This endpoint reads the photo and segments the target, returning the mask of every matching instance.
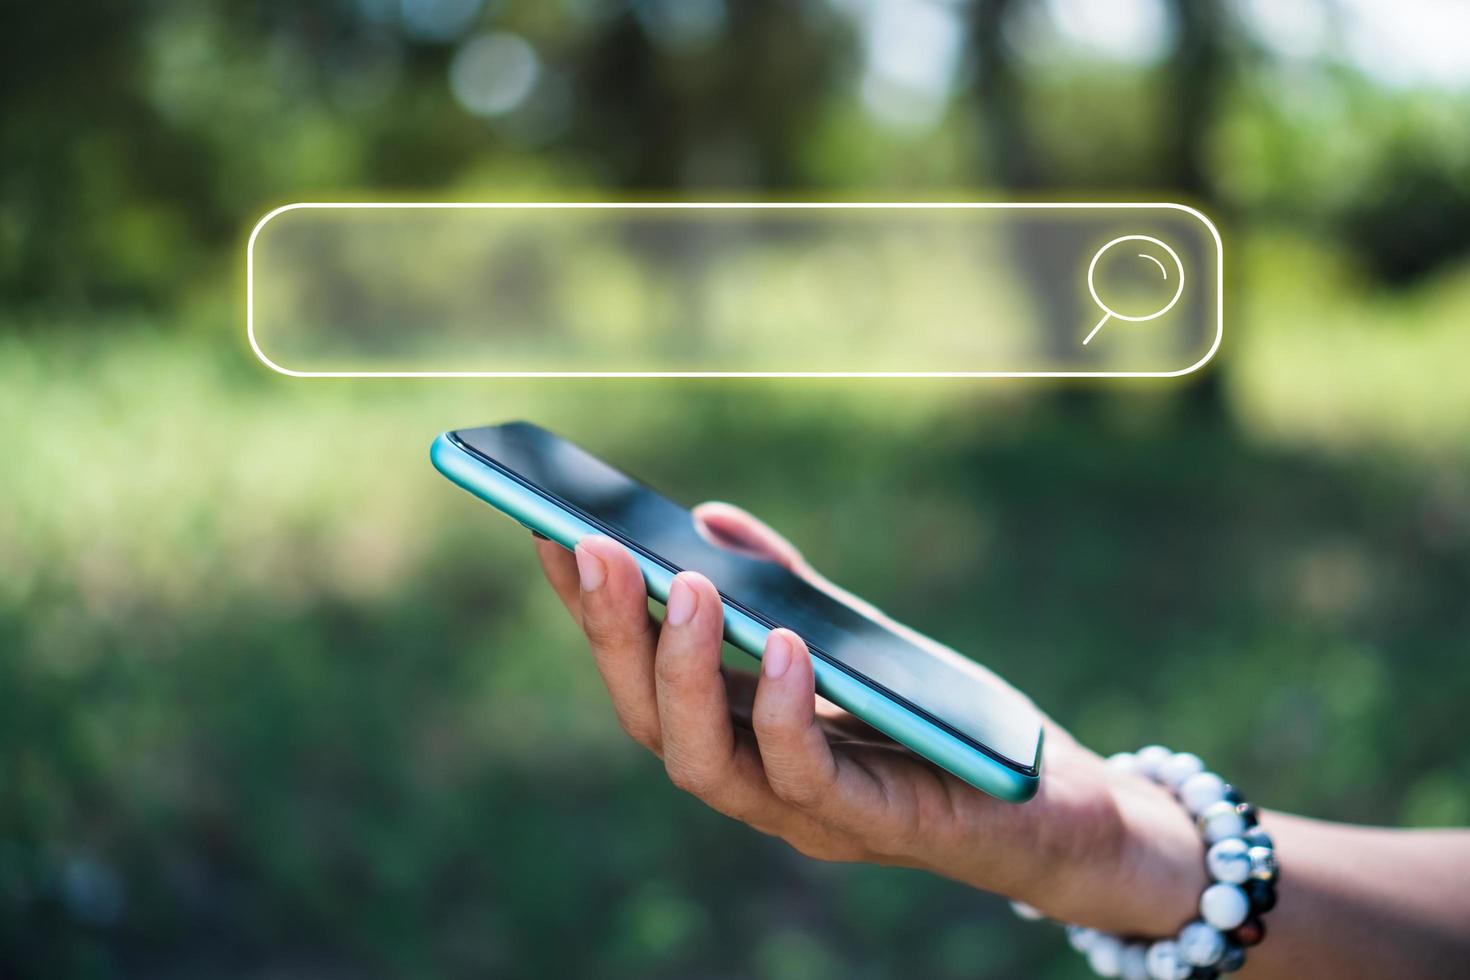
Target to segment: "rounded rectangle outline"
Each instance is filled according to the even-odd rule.
[[[246,337],[258,360],[277,373],[296,378],[515,379],[641,378],[648,379],[750,378],[862,379],[873,378],[951,379],[1070,378],[1177,378],[1193,373],[1212,360],[1222,343],[1224,328],[1224,262],[1222,238],[1213,222],[1196,207],[1171,202],[628,202],[295,202],[272,209],[257,222],[249,236],[246,252]],[[1208,230],[1216,245],[1216,332],[1209,350],[1193,365],[1174,371],[423,371],[299,371],[276,363],[262,350],[255,336],[253,290],[255,242],[266,225],[281,214],[302,209],[496,210],[666,210],[686,209],[731,210],[893,210],[986,209],[1003,210],[1168,209],[1192,215]]]

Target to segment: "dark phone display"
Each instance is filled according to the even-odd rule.
[[[772,625],[786,627],[803,637],[815,652],[882,689],[989,754],[1023,771],[1033,771],[1040,730],[1040,717],[1023,699],[996,684],[982,668],[960,656],[926,649],[847,606],[777,565],[723,549],[705,540],[689,511],[574,445],[527,422],[458,431],[452,434],[461,445],[536,489],[577,510],[614,534],[677,570],[696,570],[709,578],[725,598]]]

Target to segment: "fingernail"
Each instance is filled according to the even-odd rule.
[[[787,670],[791,661],[792,648],[790,640],[784,635],[778,632],[772,632],[769,636],[762,661],[762,671],[768,677],[773,679],[780,678]]]
[[[575,557],[578,569],[581,586],[584,591],[594,591],[603,585],[606,575],[606,568],[603,561],[579,544],[575,549]]]
[[[666,606],[666,622],[674,626],[681,626],[691,620],[697,608],[697,596],[693,589],[680,577],[675,577],[671,585]]]

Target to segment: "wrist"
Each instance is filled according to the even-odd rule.
[[[1199,896],[1209,882],[1196,823],[1167,790],[1142,777],[1124,772],[1113,772],[1109,781],[1124,830],[1123,839],[1108,901],[1113,907],[1106,916],[1108,923],[1097,928],[1133,935],[1168,935],[1196,916]]]
[[[1016,809],[1025,838],[1011,853],[1030,856],[1014,882],[1003,880],[990,869],[971,880],[979,887],[1000,892],[1034,907],[1059,920],[1119,934],[1170,935],[1195,914],[1201,890],[1208,884],[1199,834],[1192,818],[1169,792],[1145,777],[1109,766],[1101,758],[1086,752],[1064,782],[1045,783],[1034,803]],[[1065,811],[1067,819],[1037,819],[1031,810],[1039,806]]]
[[[1246,951],[1260,943],[1267,933],[1260,917],[1275,908],[1278,868],[1273,839],[1258,826],[1259,810],[1193,754],[1152,745],[1135,752],[1119,752],[1106,761],[1115,774],[1105,781],[1122,834],[1117,867],[1120,894],[1109,914],[1094,927],[1078,920],[1066,926],[1068,940],[1099,976],[1180,980],[1190,977],[1215,977],[1238,970],[1246,963]],[[1201,880],[1205,883],[1197,903],[1198,914],[1174,930],[1160,932],[1159,925],[1175,920],[1174,894]],[[1185,845],[1180,821],[1168,818],[1167,799],[1191,818],[1207,851],[1202,862],[1186,857],[1197,849]],[[1043,912],[1022,902],[1012,902],[1018,916],[1037,919]],[[1133,774],[1147,778],[1146,787]]]

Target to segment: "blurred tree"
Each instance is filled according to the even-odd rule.
[[[1377,277],[1391,284],[1409,283],[1470,252],[1470,159],[1460,161],[1435,153],[1430,147],[1405,141],[1391,146],[1366,182],[1367,192],[1347,203],[1335,220],[1347,238],[1366,259]]]
[[[984,158],[977,162],[977,169],[1017,198],[1033,197],[1052,183],[1053,169],[1038,148],[1025,114],[1027,102],[1022,75],[1006,30],[1017,8],[1012,0],[977,0],[971,7],[969,41],[977,67],[973,98],[982,124]],[[1042,312],[1037,322],[1053,327],[1046,340],[1048,353],[1060,362],[1070,357],[1078,338],[1062,326],[1068,322],[1072,303],[1057,292],[1054,283],[1072,280],[1071,259],[1060,255],[1029,224],[1017,226],[1014,245],[1018,268],[1025,277],[1032,300]]]
[[[691,185],[702,190],[799,187],[808,180],[802,162],[805,136],[817,126],[842,62],[840,24],[828,10],[767,0],[721,5],[723,23],[691,37],[660,23],[671,3],[630,3],[566,59],[575,66],[575,118],[563,149],[590,163],[616,187],[663,193]]]
[[[128,274],[115,263],[117,235],[152,238],[156,247],[165,247],[171,231],[164,222],[151,219],[148,205],[167,195],[187,195],[198,188],[201,176],[189,148],[155,126],[138,87],[138,61],[146,19],[127,6],[96,0],[64,4],[7,4],[0,16],[0,237],[0,291],[13,302],[49,296],[76,302],[103,301],[128,292]]]
[[[1161,82],[1167,95],[1166,108],[1159,123],[1163,135],[1159,173],[1160,186],[1176,189],[1192,199],[1217,204],[1210,178],[1212,171],[1207,159],[1211,148],[1210,139],[1217,126],[1221,108],[1221,92],[1227,80],[1227,62],[1230,55],[1230,21],[1220,0],[1170,0],[1169,7],[1175,27],[1175,37]]]

